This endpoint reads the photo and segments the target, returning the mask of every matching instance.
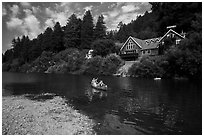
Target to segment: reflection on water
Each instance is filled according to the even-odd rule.
[[[87,96],[89,101],[92,102],[94,100],[102,99],[106,97],[107,97],[108,93],[107,95],[107,92],[100,90],[95,89],[90,87],[91,88],[89,88],[85,91],[85,95]]]
[[[61,74],[63,75],[45,74],[33,74],[11,73],[3,73],[2,77],[3,91],[3,96],[16,95],[23,95],[21,94],[32,95],[30,98],[42,101],[42,100],[52,98],[52,95],[59,95],[67,98],[68,102],[73,104],[75,108],[88,115],[99,123],[95,130],[100,134],[202,134],[202,96],[201,83],[195,83],[191,81],[183,81],[165,80],[157,81],[145,79],[125,78],[121,78],[106,76],[98,77],[108,84],[109,91],[99,91],[96,89],[90,87],[90,82],[93,77],[89,76],[69,75]]]

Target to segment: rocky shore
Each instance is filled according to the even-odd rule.
[[[88,135],[96,134],[93,129],[95,122],[87,117],[87,116],[80,113],[71,106],[66,103],[66,100],[58,96],[54,96],[52,99],[42,100],[40,101],[28,99],[26,96],[10,96],[4,97],[3,95],[2,100],[2,135],[29,135],[27,134],[34,135],[79,135],[77,134]]]

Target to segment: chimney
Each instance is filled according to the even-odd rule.
[[[176,25],[172,25],[174,26],[167,26],[168,31],[169,29],[176,28]]]
[[[185,39],[186,33],[182,32],[184,31],[182,29],[181,36],[183,36]]]

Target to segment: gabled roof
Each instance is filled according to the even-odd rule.
[[[123,45],[120,50],[122,50],[126,44],[129,40],[130,39],[131,39],[141,48],[142,48],[140,44],[138,42],[137,44],[137,40],[136,42],[134,38],[130,36]]]
[[[134,38],[135,40],[136,41],[141,45],[142,49],[142,50],[149,49],[153,49],[158,48],[160,37],[158,38],[154,38],[143,40],[136,38]]]
[[[133,37],[130,36],[123,45],[120,50],[122,50],[126,44],[129,40],[130,39],[132,39],[141,49],[142,50],[149,49],[153,49],[158,48],[160,37],[159,38],[155,38],[143,40]]]
[[[171,32],[184,39],[186,38],[184,37],[178,33],[171,29],[160,39],[159,43],[161,40],[162,40]]]

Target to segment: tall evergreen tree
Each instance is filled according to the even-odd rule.
[[[7,62],[12,62],[14,53],[13,47],[12,49],[9,49],[4,53],[2,61],[4,62],[2,63]]]
[[[59,22],[57,22],[54,27],[52,38],[53,51],[56,52],[58,52],[64,49],[63,38],[63,32]]]
[[[24,35],[21,40],[21,47],[20,58],[22,62],[28,62],[29,56],[28,52],[30,47],[30,41],[29,37]]]
[[[46,51],[51,51],[53,48],[53,44],[52,46],[53,41],[52,43],[53,39],[52,41],[52,35],[53,31],[49,26],[45,31],[43,35],[42,44],[42,49]]]
[[[94,30],[95,41],[97,39],[102,39],[106,38],[106,28],[103,15],[100,15],[98,18],[95,29]]]
[[[36,39],[33,39],[30,43],[31,47],[30,47],[28,52],[29,54],[29,62],[34,60],[39,56],[40,56],[42,52],[41,45],[41,44],[38,40],[38,38]],[[40,36],[43,34],[39,34],[41,35],[38,35],[38,37]]]
[[[115,32],[116,31],[112,30],[107,32],[107,37],[106,35],[107,39],[110,39],[114,41],[115,39]]]
[[[79,48],[81,43],[80,39],[81,29],[81,19],[78,19],[75,14],[72,14],[68,20],[66,27],[65,26],[64,39],[65,47],[68,48],[72,47],[77,48]]]
[[[83,18],[81,30],[81,48],[88,48],[88,50],[91,46],[92,41],[93,43],[93,29],[94,25],[93,22],[93,18],[89,9],[88,11],[86,11],[84,16]]]
[[[130,35],[130,31],[128,31],[127,25],[122,23],[121,21],[118,25],[119,28],[120,26],[118,33],[116,35],[116,39],[121,42],[125,42]]]
[[[13,56],[14,58],[18,58],[20,54],[20,52],[21,48],[20,50],[21,42],[20,44],[21,41],[19,37],[17,39],[13,39],[12,42],[13,52]]]

